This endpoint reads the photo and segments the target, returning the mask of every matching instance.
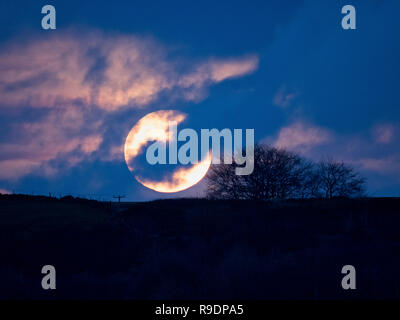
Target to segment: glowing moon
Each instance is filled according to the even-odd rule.
[[[167,142],[169,139],[168,131],[169,125],[169,121],[175,121],[179,124],[186,119],[186,114],[173,110],[162,110],[148,114],[139,120],[135,126],[131,129],[127,137],[124,148],[125,160],[129,169],[134,175],[136,180],[144,186],[158,192],[167,193],[172,193],[182,191],[191,187],[203,179],[209,169],[211,162],[211,156],[209,153],[202,161],[187,168],[184,167],[174,171],[171,176],[171,179],[167,180],[156,181],[140,177],[135,174],[134,160],[142,151],[148,142],[155,141],[163,141]]]

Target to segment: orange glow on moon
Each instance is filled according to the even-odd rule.
[[[141,151],[149,141],[163,141],[168,142],[168,138],[169,121],[176,121],[178,124],[185,120],[186,115],[177,111],[171,110],[164,110],[153,112],[140,119],[136,125],[132,128],[127,137],[124,148],[125,160],[132,174],[135,170],[132,161]],[[135,179],[144,186],[155,191],[165,193],[173,193],[185,190],[196,184],[204,178],[211,164],[211,154],[209,153],[202,161],[187,168],[181,168],[173,172],[171,180],[154,181],[141,178],[135,175]]]
[[[188,169],[184,168],[177,170],[173,173],[172,181],[163,181],[159,182],[147,180],[142,180],[136,177],[137,180],[146,187],[159,192],[168,193],[172,193],[182,191],[187,189],[191,187],[196,184],[203,179],[207,172],[210,166],[211,162],[211,157],[209,153],[208,156],[202,161],[194,165]]]

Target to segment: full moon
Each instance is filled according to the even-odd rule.
[[[203,179],[209,169],[211,162],[211,155],[209,154],[198,163],[190,166],[184,166],[173,171],[166,178],[164,175],[163,179],[156,180],[144,177],[138,174],[138,166],[135,162],[137,157],[145,152],[145,148],[148,143],[154,141],[158,141],[169,142],[169,136],[168,131],[169,125],[169,121],[174,121],[178,124],[185,120],[187,116],[183,113],[175,110],[162,110],[154,112],[148,114],[139,120],[135,126],[131,129],[126,139],[124,150],[125,160],[128,167],[134,176],[136,180],[144,186],[155,191],[165,193],[173,193],[185,190],[193,186]]]

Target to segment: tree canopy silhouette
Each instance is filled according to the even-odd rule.
[[[255,199],[259,200],[301,198],[317,198],[352,197],[362,196],[365,191],[365,180],[351,166],[332,160],[325,160],[318,163],[311,162],[292,152],[260,144],[254,146],[254,170],[252,174],[241,176],[235,174],[236,163],[212,165],[207,176],[207,197],[214,199]]]

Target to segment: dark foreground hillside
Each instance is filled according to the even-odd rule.
[[[57,199],[13,195],[0,197],[0,298],[111,298],[144,299],[236,298],[251,299],[400,298],[400,199],[320,200],[274,202],[248,202],[193,200],[167,200],[145,203],[115,204],[75,199]],[[46,291],[41,288],[41,267],[47,264],[54,265],[57,271],[57,289]],[[341,286],[341,267],[349,264],[355,266],[357,273],[357,289],[344,291]]]

